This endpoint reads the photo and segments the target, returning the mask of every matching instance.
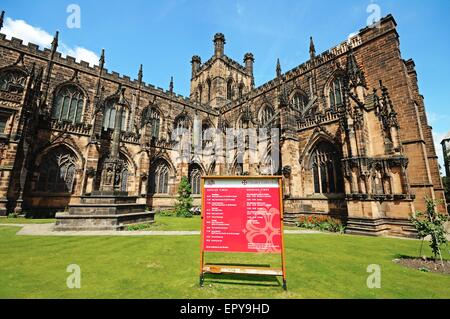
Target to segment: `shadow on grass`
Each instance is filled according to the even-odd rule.
[[[251,286],[274,287],[282,287],[282,283],[276,276],[264,275],[233,274],[204,274],[204,284],[212,283],[219,284],[232,285]],[[270,267],[270,264],[245,264],[246,267]],[[242,263],[220,263],[221,266],[243,266]],[[216,263],[208,263],[204,265],[213,265]]]
[[[252,275],[234,274],[230,275],[226,274],[205,274],[204,283],[205,285],[214,283],[215,284],[234,285],[249,286],[272,287],[283,287],[280,281],[277,277],[264,275]]]

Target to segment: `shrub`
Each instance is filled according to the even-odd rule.
[[[323,231],[332,232],[345,233],[345,227],[339,219],[333,218],[329,216],[323,215],[310,215],[308,216],[300,216],[296,222],[296,226],[302,228],[307,229],[311,229]]]
[[[191,211],[192,205],[193,200],[191,196],[191,189],[190,184],[187,178],[188,177],[183,176],[181,180],[178,190],[178,195],[177,202],[175,206],[176,217],[181,217],[190,218],[193,216]]]
[[[441,245],[447,245],[447,237],[446,239],[447,232],[444,225],[450,218],[446,215],[441,214],[436,211],[436,205],[440,203],[441,201],[426,198],[426,213],[416,212],[416,216],[411,216],[411,221],[418,233],[418,237],[423,241],[427,236],[431,236],[430,246],[432,250],[435,261],[438,255],[442,261],[442,257],[440,249]]]

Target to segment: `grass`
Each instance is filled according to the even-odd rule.
[[[401,266],[391,261],[399,255],[418,256],[420,241],[327,234],[301,235],[289,235],[285,237],[286,247],[288,292],[283,291],[278,280],[270,278],[207,276],[204,289],[198,287],[199,255],[199,236],[67,237],[40,237],[16,236],[17,227],[0,227],[0,298],[296,298],[450,298],[450,276],[423,272]],[[271,264],[275,266],[279,261],[279,256],[247,254],[209,254],[206,258],[207,262],[231,263],[235,262]],[[370,263],[381,265],[381,289],[369,289],[365,283],[369,274],[365,271]],[[81,266],[81,289],[68,289],[65,282],[69,274],[65,270],[70,263]],[[199,223],[199,218],[190,220],[170,220],[176,222]],[[169,222],[162,217],[160,223]],[[446,258],[450,257],[446,251]]]
[[[147,226],[144,230],[170,231],[193,231],[200,230],[201,226],[201,218],[198,216],[194,216],[191,218],[176,217],[162,216],[159,214],[155,214],[155,222]]]

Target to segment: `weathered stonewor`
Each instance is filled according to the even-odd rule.
[[[144,223],[150,223],[154,221],[154,212],[146,211],[146,205],[136,203],[137,197],[133,196],[128,196],[127,192],[104,192],[98,191],[89,196],[82,196],[80,204],[74,204],[69,206],[68,212],[60,213],[56,213],[56,223],[55,230],[59,231],[70,230],[122,230],[129,225]]]
[[[110,156],[104,161],[103,166],[101,180],[101,186],[99,191],[93,191],[90,196],[81,196],[81,203],[70,205],[67,213],[57,213],[55,229],[59,231],[70,230],[121,230],[127,225],[154,222],[154,213],[146,210],[146,205],[137,203],[137,196],[128,196],[127,191],[121,191],[123,172],[125,165],[124,161],[119,157],[120,129],[121,127],[122,109],[125,104],[124,90],[122,88],[120,98],[115,107],[116,112],[115,117],[115,127],[111,147]]]

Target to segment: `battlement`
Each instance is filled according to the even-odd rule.
[[[284,82],[288,82],[292,79],[306,74],[310,72],[314,69],[335,59],[347,54],[350,48],[355,49],[376,38],[389,32],[395,32],[397,35],[396,28],[397,24],[393,16],[390,14],[379,21],[379,27],[374,27],[368,26],[362,29],[356,34],[350,38],[331,48],[297,66],[281,75],[281,81],[279,78],[275,78],[261,85],[253,90],[248,94],[246,99],[251,99],[263,94],[282,84]],[[220,110],[223,112],[227,112],[245,102],[245,99],[240,99],[227,104]]]

